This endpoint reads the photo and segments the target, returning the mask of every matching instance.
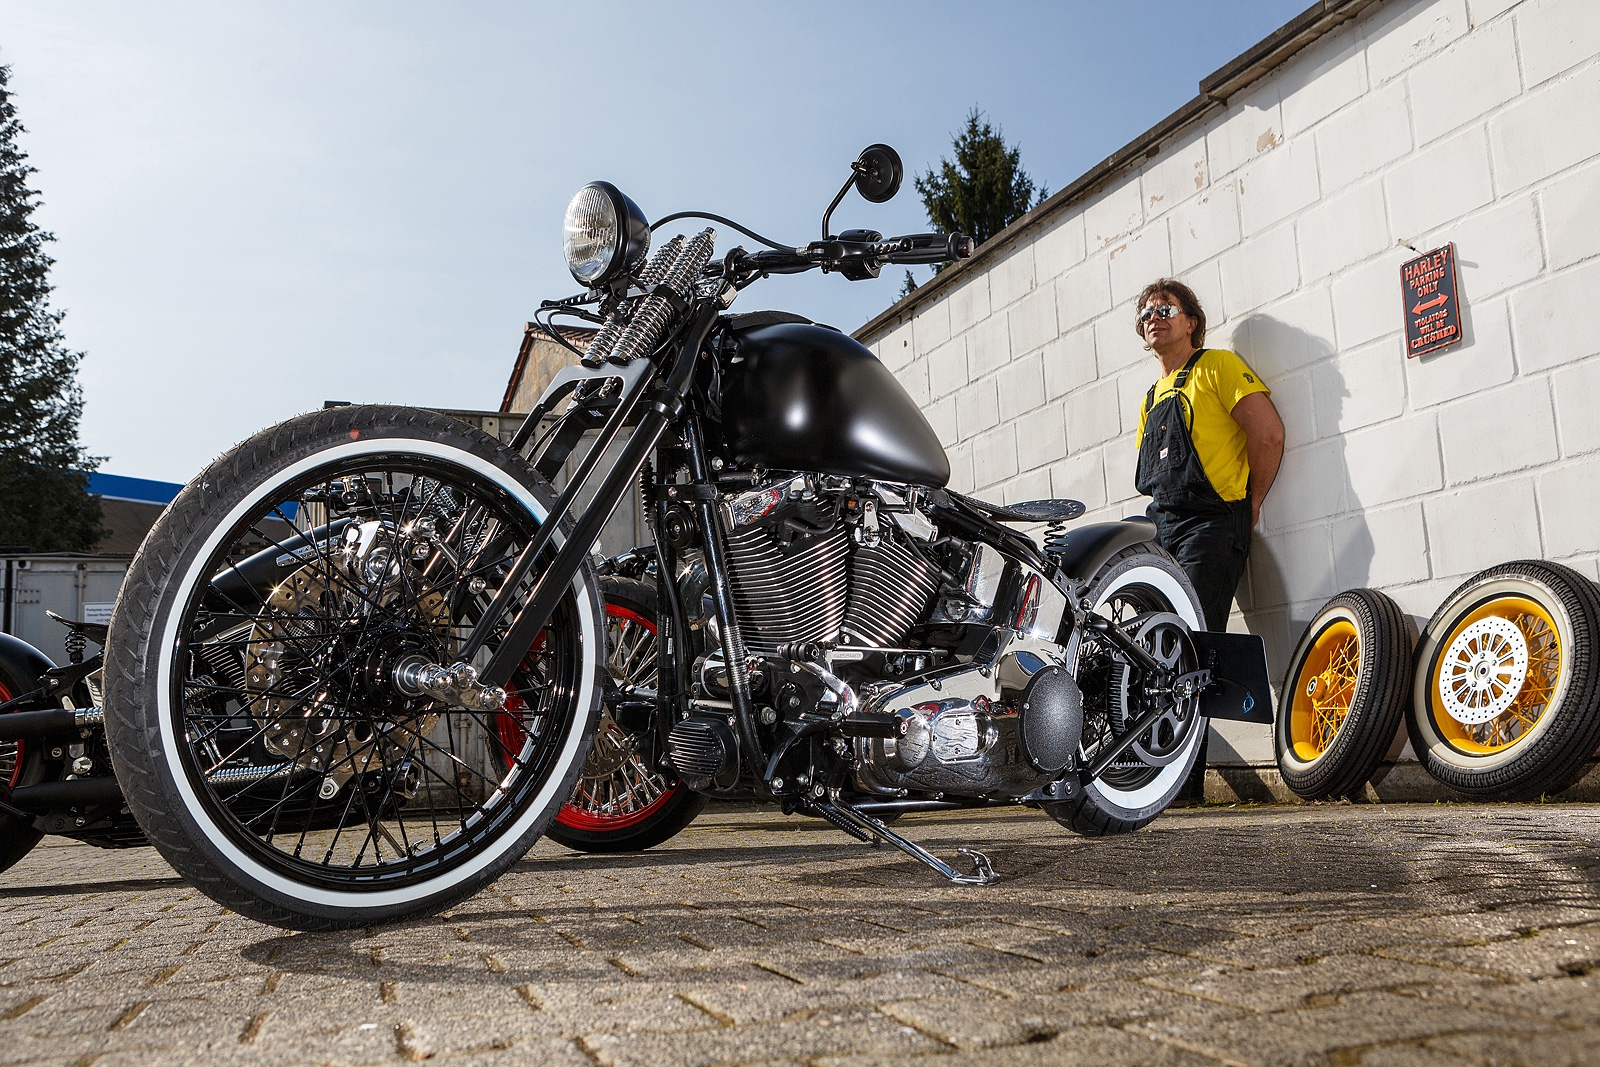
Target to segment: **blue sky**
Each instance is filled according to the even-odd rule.
[[[541,299],[575,290],[560,253],[561,211],[579,185],[599,177],[620,185],[653,217],[690,207],[715,211],[782,240],[812,240],[826,204],[861,146],[881,140],[897,147],[910,173],[900,198],[883,206],[847,198],[834,222],[896,233],[927,228],[909,176],[937,164],[969,107],[979,106],[1004,128],[1034,179],[1057,190],[1195,94],[1197,81],[1291,18],[1307,0],[1035,4],[909,3],[703,4],[127,3],[8,0],[0,44],[45,205],[35,219],[56,233],[55,306],[66,309],[68,343],[86,351],[84,441],[117,474],[184,482],[234,441],[331,398],[467,408],[496,408],[526,321]],[[781,306],[851,330],[894,301],[902,273],[867,283],[817,275],[770,280],[742,294],[740,310]]]

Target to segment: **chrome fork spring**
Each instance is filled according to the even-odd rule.
[[[609,358],[614,362],[625,363],[651,352],[662,339],[671,320],[675,302],[659,293],[644,297],[617,343],[614,351]],[[687,242],[658,285],[667,288],[681,301],[688,297],[696,278],[709,261],[714,248],[715,230],[709,227]]]
[[[679,256],[687,239],[681,235],[677,235],[660,247],[647,263],[637,280],[646,288],[660,283]],[[614,311],[591,341],[586,353],[590,362],[599,363],[611,352],[629,322]]]

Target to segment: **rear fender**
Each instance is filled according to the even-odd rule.
[[[1092,577],[1111,556],[1124,549],[1140,543],[1153,542],[1156,536],[1155,525],[1142,517],[1130,517],[1118,522],[1095,523],[1073,528],[1067,532],[1065,549],[1057,554],[1065,577],[1077,580],[1086,580]]]

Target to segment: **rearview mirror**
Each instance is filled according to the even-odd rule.
[[[873,144],[862,151],[852,168],[855,172],[854,184],[857,190],[864,199],[873,203],[883,203],[893,198],[900,188],[903,178],[903,166],[900,157],[892,147],[884,144]]]

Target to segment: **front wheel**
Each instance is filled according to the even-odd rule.
[[[1133,832],[1150,822],[1173,802],[1187,779],[1204,741],[1208,721],[1192,707],[1172,709],[1097,779],[1085,783],[1077,799],[1041,806],[1057,822],[1087,837]],[[1181,630],[1204,630],[1201,604],[1186,574],[1164,550],[1152,543],[1131,546],[1111,558],[1094,577],[1086,594],[1096,612],[1116,623],[1173,671],[1194,670],[1192,650]],[[1126,724],[1144,709],[1140,687],[1130,671],[1117,662],[1100,640],[1082,631],[1074,638],[1074,672],[1084,697],[1084,734],[1078,765],[1086,765],[1106,745],[1123,734]]]
[[[256,435],[216,461],[177,497],[150,532],[131,566],[111,622],[105,669],[108,737],[126,801],[153,844],[180,874],[218,902],[259,921],[286,928],[325,929],[386,922],[439,910],[483,887],[526,853],[573,790],[600,707],[599,655],[605,645],[597,579],[587,566],[574,576],[549,622],[540,650],[528,654],[504,688],[528,709],[528,729],[514,750],[499,739],[491,712],[437,699],[410,680],[417,665],[455,665],[474,626],[549,513],[555,494],[525,462],[486,434],[447,417],[410,408],[341,407],[302,416]],[[506,638],[506,619],[469,662],[480,669]],[[559,533],[532,573],[559,549]],[[511,593],[525,600],[532,578]]]

